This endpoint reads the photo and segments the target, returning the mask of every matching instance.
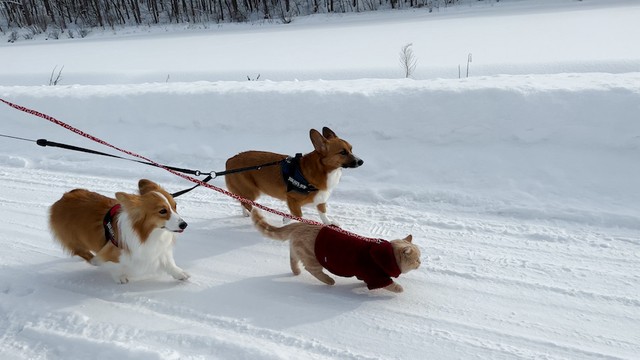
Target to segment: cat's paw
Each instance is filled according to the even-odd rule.
[[[400,285],[394,282],[392,284],[388,285],[385,289],[392,292],[399,293],[403,292],[403,287]]]

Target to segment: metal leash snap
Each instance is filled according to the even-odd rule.
[[[209,175],[211,178],[212,179],[216,179],[218,175],[215,171],[211,171],[209,174]]]
[[[198,177],[202,174],[201,173],[199,170],[196,170],[194,173],[195,176]]]

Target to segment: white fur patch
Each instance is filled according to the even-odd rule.
[[[338,184],[342,174],[342,168],[339,168],[327,174],[327,190],[318,191],[313,200],[313,205],[316,206],[320,204],[326,203],[333,190]],[[330,224],[339,225],[333,221],[326,216],[326,214],[318,210],[318,213],[321,219],[324,224]]]
[[[330,196],[333,190],[338,184],[340,180],[342,173],[342,168],[339,168],[327,174],[327,190],[322,190],[317,193],[314,198],[313,205],[321,204],[326,202]]]
[[[122,243],[121,247],[126,250],[120,253],[119,263],[102,263],[110,272],[115,281],[121,283],[126,283],[132,277],[153,273],[162,270],[168,273],[177,279],[184,280],[190,276],[180,268],[176,266],[173,256],[173,247],[176,235],[172,232],[168,231],[169,227],[165,224],[166,229],[157,228],[151,231],[148,238],[143,243],[135,229],[125,209],[120,214],[117,219],[120,236],[119,238]],[[182,220],[179,215],[172,211],[172,215],[167,224],[175,224],[175,229],[179,229],[178,224]],[[158,194],[166,199],[162,194]]]

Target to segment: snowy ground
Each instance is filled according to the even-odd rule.
[[[552,2],[543,0],[466,8],[429,17],[388,15],[388,26],[459,28],[465,19],[475,24],[468,32],[494,27],[540,30],[542,20],[562,17],[567,23],[584,24],[600,19],[599,38],[551,36],[543,40],[510,33],[509,40],[523,49],[540,50],[534,55],[515,50],[505,64],[519,71],[461,79],[428,79],[427,51],[419,54],[422,80],[382,79],[384,74],[399,70],[394,57],[405,39],[390,45],[380,40],[380,50],[390,56],[384,71],[375,72],[376,65],[363,66],[371,79],[341,76],[360,66],[355,54],[335,63],[307,63],[310,69],[322,69],[324,80],[287,81],[301,76],[268,53],[256,57],[284,75],[271,81],[193,81],[198,73],[239,75],[247,69],[240,65],[257,48],[227,40],[229,48],[208,68],[199,60],[173,55],[149,65],[150,73],[160,76],[169,64],[188,76],[165,83],[141,83],[136,48],[160,53],[172,39],[191,48],[227,37],[257,37],[264,48],[282,54],[284,40],[298,42],[295,54],[321,60],[326,49],[301,40],[312,36],[318,44],[336,42],[336,34],[313,21],[290,28],[267,26],[181,34],[98,38],[53,44],[44,40],[0,45],[0,97],[50,114],[104,140],[166,164],[209,171],[223,169],[226,158],[248,148],[290,153],[311,151],[308,129],[329,126],[350,142],[365,166],[347,170],[329,202],[329,215],[350,231],[393,239],[411,233],[423,252],[423,267],[399,278],[406,292],[399,294],[368,290],[355,279],[341,279],[331,288],[305,273],[296,278],[290,274],[287,245],[260,237],[232,199],[204,188],[178,198],[178,207],[190,226],[179,238],[175,253],[177,263],[193,276],[186,284],[163,275],[117,286],[106,272],[64,255],[47,230],[47,208],[66,191],[81,186],[110,196],[117,191],[134,191],[138,178],[149,177],[175,192],[191,184],[162,170],[123,161],[40,147],[28,142],[0,137],[0,358],[5,359],[423,359],[635,359],[640,351],[640,150],[640,49],[619,45],[638,40],[640,7],[631,1]],[[50,123],[0,104],[1,133],[32,139],[42,138],[112,152]],[[383,39],[382,14],[329,19],[326,25],[347,38],[364,31],[373,39]],[[35,86],[43,77],[47,79],[57,55],[84,65],[80,70],[65,66],[65,86]],[[122,49],[119,57],[91,57],[110,45]],[[455,32],[441,32],[437,42],[456,48]],[[478,46],[501,46],[493,39],[471,36]],[[283,210],[284,204],[264,197],[262,203]],[[562,30],[547,21],[547,35]],[[317,220],[311,208],[304,214]],[[615,38],[623,28],[626,38]]]

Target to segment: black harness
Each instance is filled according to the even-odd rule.
[[[297,153],[294,157],[288,157],[280,162],[282,175],[283,179],[287,185],[287,192],[293,191],[304,194],[308,194],[319,190],[307,181],[303,175],[300,166],[301,153]]]
[[[105,238],[109,241],[115,246],[118,247],[118,242],[115,236],[115,232],[114,232],[112,223],[116,215],[120,212],[121,206],[120,204],[117,204],[111,208],[105,215],[103,221],[103,225],[105,232]]]

